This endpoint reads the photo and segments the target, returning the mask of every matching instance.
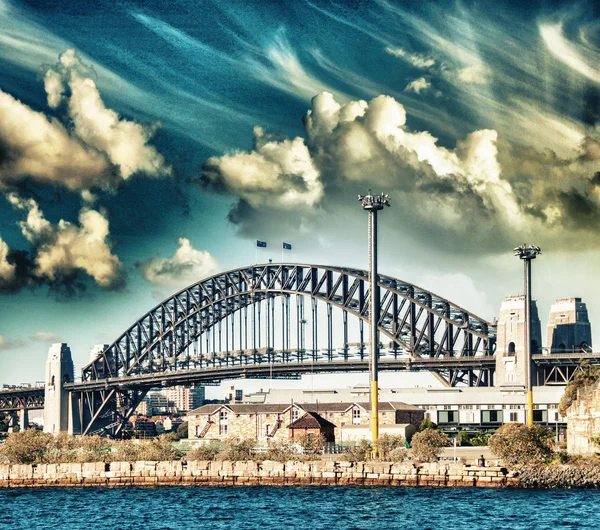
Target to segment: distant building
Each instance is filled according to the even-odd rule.
[[[148,401],[144,399],[140,402],[135,411],[135,414],[138,415],[143,416],[147,416],[151,415],[151,412]]]
[[[197,408],[203,404],[205,400],[205,389],[203,386],[199,386],[190,388],[183,386],[175,386],[167,389],[166,394],[169,410],[172,412],[186,412]]]
[[[148,405],[148,412],[153,415],[166,413],[168,410],[168,400],[166,395],[162,392],[155,391],[153,392],[149,392],[146,398]]]
[[[135,416],[130,419],[131,427],[133,431],[134,436],[140,438],[151,438],[157,435],[155,423],[147,418],[139,416]]]
[[[551,307],[547,329],[547,348],[550,353],[559,353],[572,352],[576,353],[589,350],[592,344],[591,329],[586,304],[581,301],[581,298],[566,298],[559,299]]]

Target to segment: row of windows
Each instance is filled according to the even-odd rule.
[[[481,413],[481,423],[486,424],[503,423],[505,418],[504,411],[498,410],[483,410]],[[446,424],[459,423],[459,415],[458,411],[439,411],[437,418],[439,424]],[[548,410],[533,410],[534,422],[548,422]],[[513,422],[521,421],[523,417],[520,418],[518,412],[509,411],[507,414],[508,416],[508,421]],[[467,417],[462,419],[464,423],[476,422],[474,413],[467,413]],[[559,415],[554,418],[558,419]]]

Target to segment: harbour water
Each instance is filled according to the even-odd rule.
[[[526,490],[470,488],[366,488],[338,487],[249,487],[67,488],[0,489],[0,529],[122,529],[151,530],[179,528],[236,529],[323,529],[374,530],[398,528],[413,529],[524,529],[531,530],[600,528],[600,491],[578,490]]]

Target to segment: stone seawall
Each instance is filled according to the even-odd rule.
[[[121,486],[134,485],[141,486],[174,485],[206,486],[307,485],[404,486],[467,487],[519,487],[520,481],[517,474],[500,467],[479,467],[437,463],[416,465],[408,463],[358,462],[321,460],[308,462],[287,462],[283,463],[271,461],[256,462],[204,461],[151,461],[100,463],[83,463],[20,465],[0,465],[0,487],[83,486]]]

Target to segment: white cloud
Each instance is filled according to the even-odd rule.
[[[413,92],[419,94],[423,91],[427,90],[431,87],[431,83],[423,77],[418,78],[412,81],[405,87],[404,91],[409,92]]]
[[[179,246],[173,255],[167,258],[154,257],[137,265],[147,281],[157,285],[174,286],[186,286],[219,272],[219,266],[215,258],[207,252],[194,249],[190,240],[186,238],[181,238],[177,241]]]
[[[35,253],[33,276],[44,278],[52,282],[72,275],[78,271],[83,271],[94,279],[98,285],[109,288],[121,285],[124,276],[123,266],[118,257],[112,254],[109,239],[109,222],[102,213],[85,207],[79,213],[79,226],[61,219],[55,226],[45,219],[36,202],[32,199],[22,199],[12,193],[8,198],[16,209],[27,212],[26,220],[19,223],[22,233],[34,245]]]
[[[403,49],[398,47],[389,47],[389,46],[384,49],[389,54],[404,59],[412,64],[416,68],[424,69],[433,67],[436,63],[434,59],[430,57],[424,55],[418,54],[412,54],[407,52]]]
[[[44,217],[43,212],[39,209],[39,205],[32,199],[24,199],[11,192],[7,197],[12,206],[16,209],[27,213],[26,220],[18,223],[22,233],[27,240],[32,243],[49,234],[52,230],[50,223]]]
[[[35,333],[30,337],[32,341],[41,343],[50,344],[61,342],[61,338],[57,335],[53,333],[49,332],[40,331]]]
[[[14,279],[16,271],[15,265],[8,262],[7,257],[8,259],[9,248],[5,241],[0,237],[0,289],[5,285],[10,285]]]
[[[257,208],[266,205],[278,208],[284,208],[304,206],[312,206],[320,200],[323,191],[318,172],[313,164],[310,153],[303,139],[298,137],[292,140],[287,139],[280,141],[273,140],[264,134],[261,128],[255,127],[255,149],[250,152],[237,152],[231,155],[210,158],[205,164],[205,178],[214,185],[227,188],[245,199],[248,203]]]
[[[24,345],[24,341],[20,339],[16,339],[10,338],[0,335],[0,351],[4,350],[15,349],[20,347]]]
[[[541,24],[539,27],[540,33],[546,45],[552,54],[559,60],[575,71],[596,83],[600,83],[600,71],[597,67],[600,55],[597,51],[593,51],[589,46],[580,45],[574,42],[570,42],[564,37],[562,24]]]
[[[71,189],[88,189],[94,186],[102,188],[112,188],[138,171],[153,176],[170,175],[171,169],[154,147],[147,144],[156,129],[156,125],[146,126],[120,118],[116,112],[105,107],[95,83],[93,70],[82,63],[74,50],[70,49],[62,53],[56,65],[47,70],[44,81],[49,106],[54,109],[64,104],[68,120],[68,126],[55,119],[48,119],[42,112],[37,112],[8,94],[0,91],[0,144],[2,148],[0,158],[0,187],[9,187],[28,177],[44,184],[61,185]]]
[[[0,91],[0,145],[2,149],[0,156],[0,190],[3,185],[10,185],[29,177],[43,184],[54,184],[73,189],[92,186],[112,185],[114,178],[110,162],[99,152],[68,132],[64,125],[54,119],[48,119],[44,114],[33,110],[8,94]]]
[[[171,174],[171,169],[165,163],[164,157],[152,146],[146,144],[156,131],[156,126],[146,126],[120,118],[116,112],[105,107],[88,67],[84,64],[72,48],[62,53],[57,64],[47,72],[45,85],[48,95],[49,106],[57,107],[61,102],[66,102],[70,117],[73,121],[75,134],[88,144],[107,154],[112,163],[119,167],[122,178],[126,179],[138,171],[154,176]],[[63,94],[68,86],[70,90],[70,96]]]
[[[461,82],[471,84],[475,84],[479,85],[488,83],[488,77],[490,73],[489,68],[485,65],[481,63],[479,63],[460,69],[456,72],[457,79]]]

